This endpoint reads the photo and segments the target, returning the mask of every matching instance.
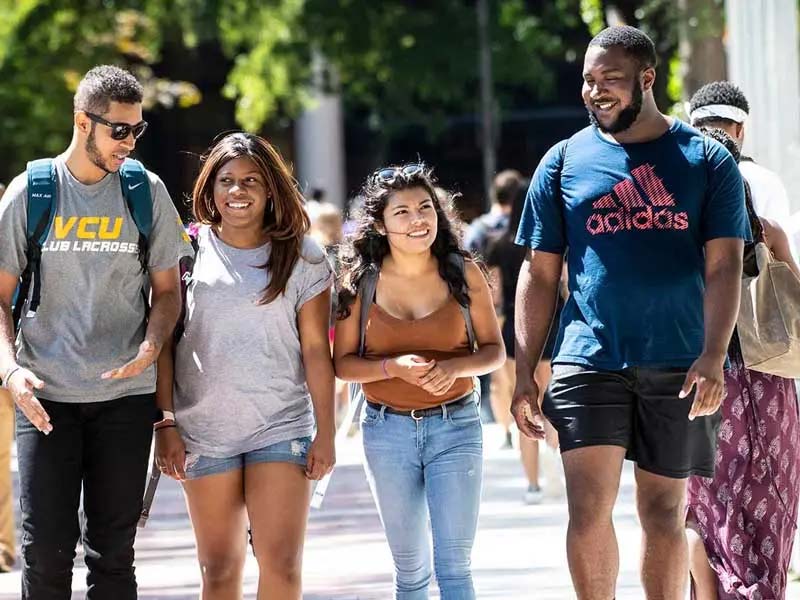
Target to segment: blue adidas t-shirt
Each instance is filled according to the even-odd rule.
[[[594,126],[587,127],[549,150],[540,163],[531,182],[516,242],[540,251],[567,254],[570,297],[562,313],[553,362],[582,364],[611,371],[633,366],[662,367],[689,367],[701,353],[703,345],[704,242],[717,238],[750,238],[742,180],[736,162],[724,147],[676,118],[666,133],[654,141],[620,145],[604,139]]]

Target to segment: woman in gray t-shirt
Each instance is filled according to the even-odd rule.
[[[289,170],[276,150],[260,137],[236,132],[220,140],[208,153],[193,192],[193,212],[200,225],[196,233],[197,251],[186,295],[183,328],[172,353],[166,351],[159,363],[158,405],[164,412],[164,419],[156,424],[156,452],[160,470],[182,482],[197,544],[205,594],[241,589],[248,521],[260,570],[259,596],[268,594],[287,599],[301,597],[301,556],[312,484],[331,470],[335,461],[333,403],[334,377],[328,335],[332,272],[323,250],[307,234],[309,223],[301,197]]]

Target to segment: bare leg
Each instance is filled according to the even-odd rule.
[[[705,546],[701,537],[694,527],[692,523],[687,523],[686,534],[688,542],[690,571],[695,600],[718,600],[718,580],[716,574],[710,565]]]
[[[642,553],[641,570],[642,580],[647,598],[653,600],[683,600],[687,586],[689,569],[687,541],[685,531],[685,502],[686,480],[665,477],[642,470],[637,467],[635,472],[637,484],[637,506],[642,528]]]
[[[242,580],[246,551],[246,533],[247,527],[242,482],[242,470],[235,470],[184,481],[184,485],[187,507],[196,538],[198,557],[202,577],[201,600],[238,600],[242,598]]]
[[[567,535],[567,552],[570,571],[578,600],[610,600],[614,598],[616,581],[619,569],[619,552],[612,520],[612,510],[617,497],[625,448],[608,445],[599,445],[571,450],[562,454],[566,479],[569,514],[569,523]]]
[[[510,441],[510,427],[513,420],[510,410],[514,384],[513,373],[513,360],[508,359],[503,367],[492,373],[490,401],[492,409],[496,422],[501,425],[507,441]],[[511,368],[509,371],[508,364],[511,361]],[[512,376],[509,380],[509,372]]]
[[[300,600],[302,593],[302,555],[309,508],[311,484],[300,465],[289,463],[265,463],[252,464],[245,468],[245,497],[251,524],[254,550],[259,566],[258,600]]]

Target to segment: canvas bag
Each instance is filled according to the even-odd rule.
[[[775,260],[765,241],[760,221],[756,218],[753,223],[755,243],[754,250],[758,274],[743,277],[741,299],[737,322],[737,330],[740,340],[742,354],[746,368],[791,379],[800,378],[800,280],[785,262]],[[750,204],[749,186],[746,186],[747,198]]]

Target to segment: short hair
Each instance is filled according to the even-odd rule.
[[[108,112],[111,101],[128,104],[134,104],[141,103],[143,99],[143,88],[133,75],[124,69],[111,65],[101,65],[93,68],[85,74],[79,84],[73,99],[74,111],[86,111],[102,115]]]
[[[510,169],[499,172],[494,178],[491,190],[491,198],[492,202],[504,206],[508,206],[512,204],[519,190],[524,183],[524,179],[520,172]]]
[[[597,34],[589,43],[589,47],[597,46],[606,49],[613,47],[622,47],[625,52],[636,60],[641,68],[655,68],[657,64],[657,56],[654,43],[644,32],[632,26],[623,25],[608,27]]]
[[[747,98],[741,89],[728,81],[716,81],[705,85],[695,92],[690,101],[689,114],[702,107],[710,105],[725,105],[737,108],[749,114],[750,107]],[[708,126],[714,123],[725,123],[729,125],[737,122],[723,117],[705,117],[697,120],[692,124],[696,127]]]
[[[741,153],[739,146],[733,138],[722,129],[710,127],[703,127],[699,130],[709,138],[713,139],[723,145],[731,154],[737,163],[740,161]]]

